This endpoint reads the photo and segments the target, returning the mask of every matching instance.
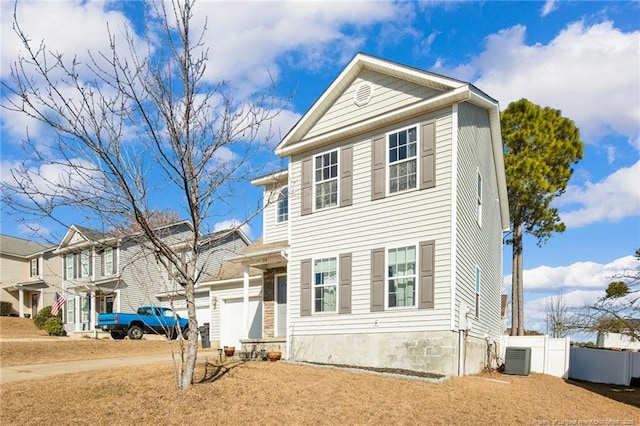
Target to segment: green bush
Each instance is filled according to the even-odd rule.
[[[64,327],[62,321],[57,317],[49,317],[46,321],[44,325],[44,329],[49,335],[53,335],[58,336],[64,334]]]
[[[45,306],[37,313],[33,320],[37,328],[42,330],[45,326],[45,324],[48,319],[53,317],[51,313],[51,306]]]
[[[10,316],[13,312],[13,307],[11,303],[11,302],[2,301],[1,303],[0,301],[0,316]]]

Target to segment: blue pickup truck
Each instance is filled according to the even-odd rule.
[[[97,327],[105,331],[109,331],[113,339],[122,340],[127,336],[133,340],[140,340],[145,333],[161,334],[173,339],[177,338],[180,332],[186,339],[188,327],[188,319],[180,318],[171,308],[151,306],[142,306],[137,309],[136,313],[104,313],[98,314]]]

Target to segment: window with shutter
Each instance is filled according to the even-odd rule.
[[[419,302],[418,307],[421,309],[434,308],[434,273],[435,251],[435,241],[432,240],[419,243],[419,266],[420,270],[419,277]]]
[[[301,261],[300,270],[300,316],[311,316],[311,291],[312,269],[311,265],[313,261],[310,259],[306,259]]]
[[[351,252],[347,254],[341,254],[339,257],[339,294],[338,298],[339,302],[339,314],[347,314],[351,313],[351,289],[352,267],[352,257]]]
[[[385,304],[384,300],[385,288],[385,248],[380,248],[371,250],[371,312],[382,311],[384,310]]]

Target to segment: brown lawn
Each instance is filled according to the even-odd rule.
[[[372,374],[276,362],[231,363],[217,367],[212,356],[210,364],[198,366],[197,383],[188,391],[175,390],[171,363],[81,373],[2,385],[0,389],[0,425],[39,425],[54,420],[58,424],[128,425],[133,424],[246,424],[457,424],[461,425],[562,424],[640,424],[640,404],[639,389],[612,387],[572,382],[545,375],[508,376],[495,373],[463,378],[454,377],[442,384],[386,377]],[[58,342],[47,347],[49,351],[81,352],[88,357],[96,356],[79,345],[87,343],[83,339],[67,342],[72,346],[64,347]],[[104,351],[128,341],[93,341]],[[166,342],[140,341],[131,343],[149,344]]]

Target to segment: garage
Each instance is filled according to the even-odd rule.
[[[249,336],[245,336],[243,322],[244,315],[242,298],[232,299],[225,299],[223,302],[223,308],[221,322],[221,346],[233,346],[240,349],[240,340],[246,338],[257,339],[262,337],[262,301],[260,297],[249,298],[249,321],[250,323]]]
[[[211,317],[209,301],[209,293],[201,293],[196,295],[195,305],[196,307],[196,316],[199,327],[200,326],[211,322]],[[174,301],[175,310],[178,315],[183,318],[188,318],[185,299],[179,299]]]

